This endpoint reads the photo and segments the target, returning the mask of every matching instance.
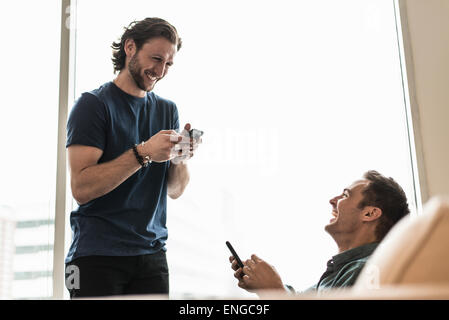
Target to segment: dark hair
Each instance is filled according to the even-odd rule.
[[[391,177],[388,178],[374,170],[369,170],[362,176],[370,182],[368,184],[362,192],[364,197],[359,204],[359,208],[363,208],[366,206],[372,206],[380,208],[382,210],[382,214],[376,227],[375,231],[375,235],[378,241],[381,241],[394,225],[402,218],[410,213],[405,193],[399,184]]]
[[[178,35],[176,28],[166,21],[159,18],[145,18],[144,20],[131,22],[128,27],[123,28],[126,29],[119,42],[113,42],[112,46],[113,52],[112,60],[114,68],[114,73],[121,70],[125,67],[126,55],[124,48],[125,43],[127,39],[132,39],[135,43],[138,51],[149,39],[157,37],[163,37],[165,38],[177,46],[177,51],[179,51],[182,45],[181,39]]]

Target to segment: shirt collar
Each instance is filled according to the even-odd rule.
[[[345,264],[351,261],[357,260],[368,256],[371,255],[378,245],[379,243],[377,242],[373,242],[375,243],[370,243],[353,248],[333,256],[332,259],[334,268],[338,268],[339,265]]]

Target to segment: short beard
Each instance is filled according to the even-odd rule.
[[[129,72],[135,83],[141,90],[146,91],[148,90],[146,90],[143,77],[141,75],[141,67],[138,61],[137,56],[137,52],[136,52],[131,59],[129,63],[128,68]]]

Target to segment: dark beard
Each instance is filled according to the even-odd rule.
[[[141,90],[146,91],[147,91],[145,87],[144,80],[140,73],[141,73],[141,68],[136,56],[137,56],[137,52],[131,59],[129,63],[128,68],[129,72],[135,83]]]

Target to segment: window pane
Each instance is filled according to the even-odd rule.
[[[169,202],[168,213],[169,240],[167,245],[171,276],[170,285],[172,295],[251,295],[238,288],[228,262],[229,253],[224,242],[229,239],[244,260],[253,252],[277,267],[284,281],[301,290],[315,284],[324,271],[326,261],[337,252],[336,245],[324,229],[331,216],[331,208],[328,201],[369,169],[374,169],[397,180],[405,189],[413,211],[415,197],[393,7],[393,1],[254,1],[128,1],[125,7],[121,1],[94,1],[78,0],[76,67],[76,97],[113,79],[110,47],[131,21],[151,17],[161,17],[174,24],[183,40],[183,45],[168,76],[156,86],[155,93],[177,102],[181,126],[187,122],[204,131],[203,144],[190,162],[191,181],[181,199]],[[109,15],[103,14],[106,7]]]
[[[8,76],[1,78],[2,96],[2,107],[0,111],[0,144],[2,148],[0,195],[0,298],[47,298],[52,296],[53,245],[57,132],[59,67],[60,19],[60,1],[29,1],[1,1],[0,6],[0,27],[2,31],[2,72]]]

